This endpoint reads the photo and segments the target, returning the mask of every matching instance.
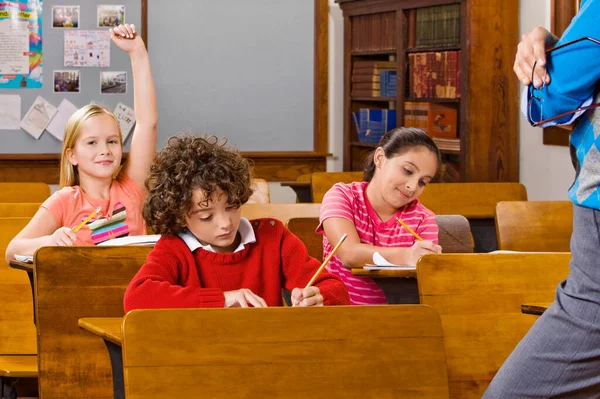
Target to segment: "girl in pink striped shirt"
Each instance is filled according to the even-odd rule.
[[[353,276],[349,269],[354,267],[361,268],[372,261],[374,252],[378,252],[391,263],[414,266],[422,255],[442,253],[438,242],[438,227],[435,221],[435,215],[417,200],[423,190],[436,174],[440,164],[440,153],[434,141],[422,130],[402,127],[387,132],[380,142],[378,147],[369,158],[365,168],[364,181],[347,184],[337,183],[325,194],[320,213],[320,224],[316,232],[324,234],[323,243],[325,257],[332,251],[332,244],[337,242],[345,232],[349,236],[328,265],[329,271],[342,279],[346,285],[352,304],[386,304],[387,300],[381,288],[370,278]],[[420,242],[395,219],[399,218],[425,240]]]

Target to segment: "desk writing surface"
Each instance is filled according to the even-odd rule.
[[[123,318],[119,317],[108,317],[104,318],[82,318],[78,320],[78,324],[81,328],[94,334],[119,346],[122,346],[122,334],[121,327]]]
[[[547,309],[551,304],[552,303],[527,303],[521,305],[521,312],[525,314],[538,315],[542,315]]]
[[[12,268],[22,270],[29,272],[33,272],[34,268],[34,264],[32,263],[28,263],[15,260],[11,260],[8,265]]]
[[[358,276],[374,278],[417,278],[417,273],[416,269],[412,270],[366,270],[362,268],[352,268],[351,271],[354,276]]]

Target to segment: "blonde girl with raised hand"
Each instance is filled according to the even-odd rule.
[[[8,245],[6,253],[7,262],[16,254],[31,255],[42,246],[94,245],[113,238],[129,235],[142,235],[146,233],[146,226],[141,214],[141,208],[145,194],[143,186],[156,152],[157,128],[158,118],[154,83],[152,78],[149,57],[143,41],[136,31],[134,25],[125,24],[110,30],[110,35],[114,44],[129,55],[132,66],[134,85],[134,105],[136,122],[128,158],[121,168],[123,144],[119,123],[112,111],[100,105],[94,104],[85,106],[74,113],[67,123],[61,157],[60,176],[60,189],[45,201],[29,223]],[[100,211],[75,233],[74,229],[99,207]]]

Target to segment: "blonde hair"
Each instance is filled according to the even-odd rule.
[[[83,123],[92,117],[103,114],[111,116],[116,123],[119,133],[120,140],[122,146],[122,136],[120,126],[118,120],[111,110],[101,105],[95,104],[90,104],[77,110],[69,119],[65,128],[65,135],[62,149],[60,167],[60,188],[68,186],[79,185],[79,175],[76,166],[70,163],[67,153],[68,150],[72,150],[80,134],[80,130]]]

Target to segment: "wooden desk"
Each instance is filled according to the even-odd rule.
[[[8,265],[12,268],[25,271],[27,273],[30,283],[32,293],[33,303],[33,309],[34,325],[36,321],[35,291],[34,286],[34,274],[33,276],[34,268],[34,263],[28,263],[15,260],[11,260]]]
[[[102,338],[107,348],[109,355],[112,368],[114,399],[125,399],[122,353],[122,332],[121,327],[123,318],[119,317],[107,317],[105,318],[82,318],[78,320],[79,327],[89,332]]]
[[[311,186],[310,182],[286,181],[288,182],[282,182],[280,183],[282,187],[289,187],[293,189],[297,196],[300,203],[312,203],[312,195]]]
[[[416,269],[412,270],[367,270],[359,268],[354,268],[350,270],[354,276],[370,277],[374,279],[383,278],[417,278],[417,273]]]
[[[531,303],[527,304],[522,304],[521,307],[521,312],[525,314],[538,315],[538,316],[543,314],[551,304],[552,303]]]

